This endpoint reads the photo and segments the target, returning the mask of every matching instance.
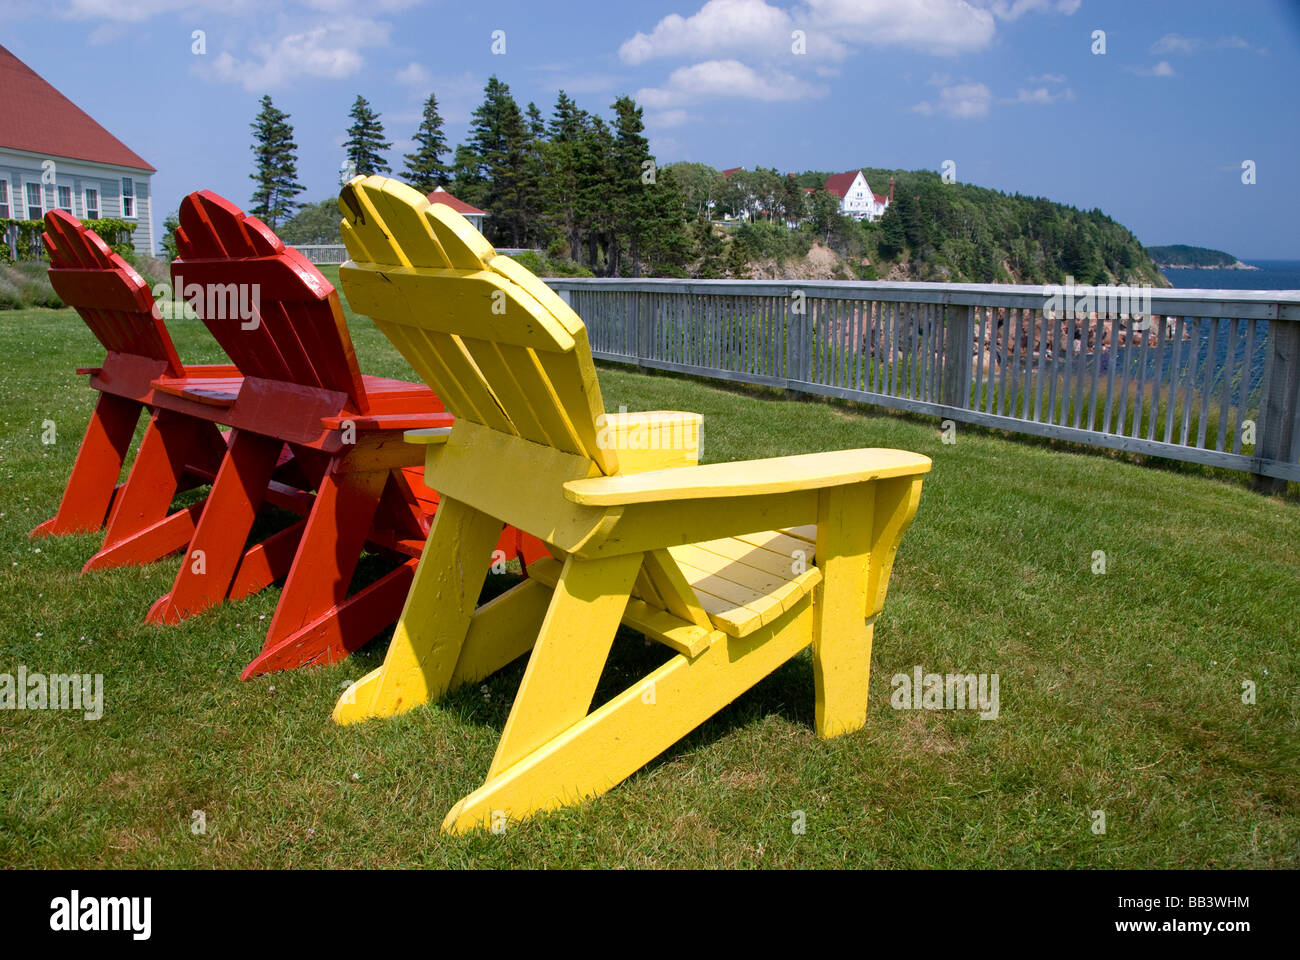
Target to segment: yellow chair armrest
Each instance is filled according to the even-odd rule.
[[[565,498],[578,505],[607,507],[641,503],[696,499],[771,495],[851,484],[928,472],[931,466],[931,458],[901,450],[874,448],[819,453],[758,460],[685,467],[632,474],[574,480],[564,483]]]

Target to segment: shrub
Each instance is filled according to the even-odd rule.
[[[0,264],[0,310],[21,309],[24,305],[19,286],[12,281],[8,268]]]
[[[49,281],[47,264],[40,262],[22,262],[16,264],[0,266],[0,309],[19,309],[29,307],[61,308],[65,305],[54,291]]]

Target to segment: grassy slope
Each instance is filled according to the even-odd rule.
[[[93,398],[72,369],[101,355],[88,332],[70,310],[0,313],[0,554],[0,668],[103,673],[108,707],[97,723],[66,714],[0,712],[0,866],[820,866],[1089,867],[1294,866],[1300,850],[1296,624],[1300,619],[1300,507],[1229,484],[965,432],[946,447],[931,423],[814,404],[761,399],[688,381],[602,369],[606,407],[691,409],[705,414],[704,459],[714,461],[857,446],[903,446],[936,458],[915,525],[904,540],[875,644],[869,719],[864,732],[822,743],[812,734],[812,664],[803,654],[601,800],[514,827],[505,835],[444,839],[436,831],[447,808],[482,781],[524,665],[518,661],[485,684],[391,721],[342,730],[327,719],[340,688],[381,662],[387,634],[346,663],[239,683],[238,670],[258,651],[277,590],[162,630],[139,622],[152,600],[168,589],[179,560],[78,578],[97,536],[27,542],[25,532],[54,511]],[[919,664],[930,670],[999,673],[1002,716],[890,710],[890,676]],[[352,320],[365,371],[406,377],[405,364],[367,320]],[[617,644],[609,692],[661,654],[630,637]],[[222,359],[198,323],[174,323],[177,342],[188,361]],[[1259,683],[1258,705],[1240,703],[1242,679]],[[41,422],[58,422],[58,444],[40,446]],[[1107,834],[1092,834],[1090,810],[1106,810]],[[792,810],[807,811],[807,834],[790,833]],[[190,815],[205,810],[208,835],[191,835]],[[1108,573],[1091,574],[1093,550],[1107,551]]]

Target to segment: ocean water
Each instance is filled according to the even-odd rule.
[[[1300,260],[1256,260],[1244,261],[1261,269],[1254,270],[1171,269],[1163,272],[1176,288],[1185,289],[1258,290],[1300,290]],[[1258,344],[1248,359],[1245,354],[1246,346],[1240,337],[1232,357],[1228,356],[1227,332],[1221,329],[1214,343],[1206,332],[1194,350],[1179,363],[1180,377],[1189,375],[1208,359],[1214,366],[1214,381],[1219,384],[1224,376],[1241,377],[1244,373],[1247,396],[1257,404],[1264,371],[1266,351],[1264,343],[1268,328],[1267,320],[1258,323]],[[1164,355],[1159,363],[1159,369],[1151,371],[1167,379],[1170,358]]]
[[[1291,290],[1300,290],[1300,260],[1258,260],[1254,261],[1243,261],[1261,269],[1253,270],[1170,269],[1163,273],[1176,288],[1214,289]]]

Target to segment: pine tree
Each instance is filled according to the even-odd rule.
[[[552,117],[547,126],[549,137],[542,150],[542,162],[543,174],[540,186],[544,221],[558,231],[569,249],[569,255],[578,262],[583,262],[583,246],[580,227],[575,208],[575,200],[578,189],[578,164],[579,142],[589,128],[589,117],[577,107],[562,89],[558,95]]]
[[[366,176],[374,174],[391,172],[391,168],[380,152],[392,148],[392,143],[384,139],[384,129],[378,114],[371,110],[369,103],[359,94],[348,114],[354,121],[348,129],[349,137],[344,146],[348,160],[354,168],[356,175]]]
[[[293,198],[306,188],[297,182],[296,149],[288,114],[275,108],[269,95],[264,95],[260,101],[261,109],[251,126],[254,134],[252,149],[256,159],[256,171],[249,176],[257,185],[253,193],[251,213],[273,229],[290,216],[297,205]]]
[[[658,185],[657,171],[647,180],[653,165],[647,140],[643,135],[642,109],[629,97],[621,96],[612,105],[615,115],[614,141],[611,159],[615,178],[611,198],[614,215],[614,229],[619,238],[625,239],[632,262],[631,276],[640,277],[642,249],[653,215],[653,194]],[[612,246],[609,274],[618,273],[621,245],[617,239]]]
[[[695,272],[699,278],[712,279],[721,277],[723,273],[723,254],[724,240],[715,232],[711,221],[702,213],[695,222],[693,230],[694,236],[694,255],[697,261]]]
[[[523,115],[505,83],[492,75],[485,87],[484,102],[475,111],[468,143],[485,183],[483,202],[491,217],[487,227],[493,242],[508,241],[508,245],[520,247],[527,226],[532,201],[528,196],[527,156],[529,147],[529,138]]]
[[[426,195],[439,186],[446,186],[450,178],[451,170],[440,158],[449,151],[446,138],[442,130],[443,121],[439,113],[435,96],[432,92],[424,104],[422,121],[414,138],[416,149],[414,153],[404,155],[406,166],[403,176],[416,189]]]
[[[726,272],[733,278],[740,279],[748,279],[750,252],[745,242],[738,237],[734,237],[728,245],[725,263]]]

